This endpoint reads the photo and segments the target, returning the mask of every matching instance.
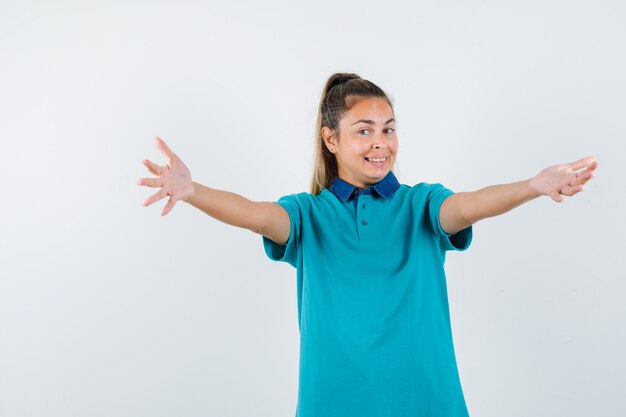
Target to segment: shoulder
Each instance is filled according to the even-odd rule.
[[[303,201],[307,199],[310,194],[306,192],[301,192],[299,193],[294,193],[281,196],[278,200],[279,201],[283,200],[294,201]]]
[[[449,189],[440,183],[421,182],[412,186],[404,185],[402,186],[406,187],[406,191],[407,195],[414,199],[424,199],[428,200],[434,197],[440,197],[444,196],[446,197],[454,193]]]
[[[295,193],[284,195],[278,199],[278,203],[283,201],[287,202],[291,202],[301,204],[309,204],[314,201],[319,197],[307,192],[298,192],[300,193]]]
[[[284,207],[288,206],[293,208],[297,208],[300,211],[304,211],[326,205],[330,199],[329,194],[333,197],[335,196],[327,190],[323,190],[320,194],[316,195],[308,192],[303,192],[288,194],[281,197],[275,202]]]

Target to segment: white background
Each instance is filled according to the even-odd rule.
[[[41,416],[293,416],[297,397],[299,341],[294,268],[268,260],[260,236],[219,222],[180,201],[168,216],[159,216],[166,199],[144,208],[140,204],[156,190],[135,184],[140,177],[153,177],[141,163],[144,157],[162,165],[167,161],[151,142],[159,134],[190,168],[194,181],[261,201],[276,201],[281,195],[310,190],[314,125],[323,84],[333,72],[354,72],[382,87],[394,99],[400,149],[397,174],[401,183],[440,182],[457,192],[530,178],[545,167],[593,155],[601,162],[596,176],[582,193],[559,205],[546,196],[474,226],[474,240],[468,252],[448,254],[446,265],[454,339],[462,384],[471,415],[485,417],[624,416],[625,264],[623,252],[625,198],[623,176],[626,124],[626,7],[622,1],[560,1],[278,2],[53,1],[0,1],[0,179],[0,415],[4,417]]]

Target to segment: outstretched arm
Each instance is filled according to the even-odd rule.
[[[573,196],[584,189],[584,184],[592,178],[598,165],[598,161],[592,157],[585,157],[575,162],[548,167],[534,177],[530,179],[513,183],[489,186],[473,192],[460,192],[452,195],[443,202],[440,211],[440,222],[443,229],[448,233],[452,235],[482,219],[502,214],[520,205],[543,195],[549,196],[558,203],[565,201],[564,196]]]
[[[168,163],[163,166],[154,163],[146,159],[143,163],[156,178],[142,178],[138,180],[137,184],[159,189],[159,191],[149,197],[144,201],[143,205],[147,206],[169,196],[169,200],[161,212],[162,216],[168,214],[173,208],[177,201],[184,201],[201,210],[210,216],[222,222],[235,226],[248,229],[256,233],[261,234],[278,243],[286,243],[290,233],[290,217],[284,208],[274,202],[255,202],[235,193],[214,189],[192,181],[190,171],[180,158],[173,152],[161,138],[155,136],[154,141],[156,147],[168,158]]]
[[[280,244],[286,243],[290,233],[290,217],[284,208],[274,202],[262,202],[252,201],[242,196],[232,192],[214,189],[195,182],[193,182],[194,193],[185,201],[214,218],[225,223],[235,226],[248,229],[264,236]]]

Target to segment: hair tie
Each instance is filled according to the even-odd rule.
[[[349,75],[345,75],[339,76],[332,81],[329,86],[328,91],[329,91],[336,86],[339,85],[343,84],[353,79],[359,78],[359,76],[355,74],[351,74]]]

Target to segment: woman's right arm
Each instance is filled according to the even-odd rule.
[[[213,189],[192,181],[189,170],[179,157],[173,152],[169,148],[161,138],[155,137],[155,145],[168,159],[168,164],[162,167],[148,160],[142,161],[146,166],[157,178],[143,178],[138,180],[137,184],[161,189],[144,201],[143,205],[147,206],[168,196],[171,197],[162,211],[162,215],[168,214],[172,209],[177,201],[182,200],[201,210],[210,216],[225,223],[250,230],[265,236],[278,243],[283,244],[287,242],[290,232],[290,219],[285,209],[276,203],[268,202],[254,202],[234,193]]]
[[[290,232],[290,219],[285,209],[276,203],[270,202],[255,202],[235,193],[210,188],[198,183],[193,182],[194,193],[185,201],[210,216],[222,222],[235,226],[247,229],[265,236],[278,243],[283,244],[287,242]]]

